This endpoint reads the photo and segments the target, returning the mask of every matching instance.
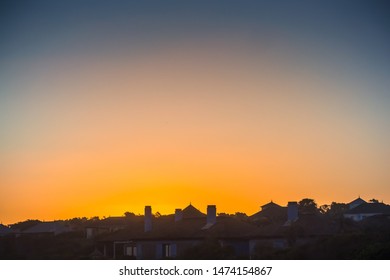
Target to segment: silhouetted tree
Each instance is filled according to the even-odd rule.
[[[304,198],[306,199],[302,199],[298,204],[298,208],[300,213],[303,214],[314,214],[318,213],[317,205],[314,199]]]
[[[331,206],[326,204],[323,204],[325,205],[321,205],[319,208],[319,212],[322,214],[325,214],[329,211]]]
[[[374,203],[379,203],[379,200],[372,198],[374,199],[369,200],[369,202]]]
[[[349,207],[347,204],[343,203],[332,202],[332,203],[327,211],[326,211],[325,215],[336,222],[339,228],[339,231],[342,232],[344,231],[345,225],[345,219],[343,215],[349,208]]]
[[[330,206],[330,207],[326,213],[328,215],[333,218],[339,218],[343,216],[344,212],[348,210],[349,208],[347,204],[343,203],[332,202],[332,203]]]

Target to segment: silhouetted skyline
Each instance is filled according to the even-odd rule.
[[[184,208],[176,208],[174,214],[162,215],[158,212],[153,213],[153,207],[149,205],[144,206],[144,215],[139,215],[129,212],[120,217],[90,218],[75,218],[63,221],[46,221],[30,220],[7,226],[0,225],[0,258],[13,259],[151,259],[388,259],[390,255],[390,206],[373,199],[366,201],[359,197],[348,203],[334,203],[319,207],[313,199],[305,198],[299,201],[291,201],[284,207],[272,201],[261,206],[261,210],[249,216],[238,212],[232,215],[224,213],[217,214],[218,205],[209,205],[203,211],[190,203]]]
[[[390,206],[383,201],[373,198],[365,200],[359,196],[353,200],[348,202],[331,201],[331,203],[319,205],[314,198],[303,198],[298,201],[289,201],[285,206],[272,200],[265,204],[260,206],[254,213],[247,213],[236,210],[232,212],[228,213],[221,211],[217,211],[217,205],[207,205],[207,212],[212,206],[214,216],[228,216],[249,217],[255,217],[259,214],[264,215],[270,208],[273,216],[280,218],[280,211],[283,211],[282,219],[295,220],[289,216],[291,215],[283,212],[289,207],[293,206],[310,209],[311,212],[321,214],[331,213],[334,211],[341,211],[346,213],[345,217],[356,221],[360,221],[367,217],[385,214],[390,216]],[[123,210],[122,214],[117,216],[113,215],[98,216],[98,215],[88,217],[84,216],[76,216],[63,219],[54,217],[53,221],[81,219],[99,220],[125,218],[144,217],[148,217],[149,221],[152,217],[175,216],[175,220],[182,217],[182,211],[185,211],[187,218],[198,218],[206,215],[198,209],[191,202],[184,208],[179,208],[176,204],[176,208],[166,213],[160,211],[160,209],[152,207],[152,205],[148,205],[144,206],[144,212],[140,213],[128,208]],[[47,220],[35,217],[9,223],[8,225],[13,225],[33,221],[47,222]],[[291,214],[293,218],[297,214]],[[144,227],[151,227],[150,223],[149,225]],[[278,210],[275,212],[275,207]],[[353,211],[346,211],[353,209]],[[1,220],[0,224],[3,224]]]
[[[303,197],[313,197],[319,205],[337,201],[347,201],[360,195],[390,202],[390,148],[390,116],[389,5],[383,1],[324,1],[327,3],[256,1],[143,1],[37,1],[1,1],[0,9],[0,222],[9,223],[30,218],[49,220],[85,216],[121,215],[127,208],[142,214],[144,205],[152,205],[164,215],[179,205],[192,201],[203,209],[210,203],[218,205],[220,212],[256,212],[259,206],[273,200],[283,205]]]

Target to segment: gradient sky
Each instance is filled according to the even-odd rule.
[[[79,217],[122,215],[126,210],[142,214],[144,205],[152,205],[154,212],[170,213],[191,203],[204,212],[207,204],[216,204],[218,212],[244,212],[251,214],[259,210],[259,206],[273,200],[281,205],[310,196],[320,204],[351,201],[359,195],[366,199],[376,198],[390,204],[390,5],[384,1],[325,1],[315,4],[310,1],[241,1],[13,1],[0,3],[0,222],[7,223],[36,218],[46,220]]]

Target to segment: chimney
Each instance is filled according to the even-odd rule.
[[[298,218],[298,203],[296,202],[288,202],[288,220],[289,222],[293,222],[297,220]]]
[[[183,216],[182,209],[175,209],[175,222],[177,222],[181,220],[182,220]]]
[[[147,232],[151,231],[152,229],[152,211],[151,206],[145,206],[144,223],[144,231]]]
[[[211,225],[216,223],[216,205],[208,205],[207,208],[207,224],[210,224]]]

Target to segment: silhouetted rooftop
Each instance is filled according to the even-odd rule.
[[[270,201],[270,202],[266,204],[261,206],[261,209],[264,210],[268,208],[272,208],[274,207],[279,208],[283,207],[277,204],[272,201]]]
[[[348,204],[350,208],[353,207],[355,207],[361,204],[368,203],[365,200],[360,198],[360,195],[359,197],[354,200],[353,200],[349,203]]]
[[[201,218],[206,216],[206,215],[190,204],[185,208],[182,211],[182,215],[183,219]]]
[[[283,207],[271,201],[271,202],[262,206],[262,210],[250,216],[250,220],[254,221],[258,221],[271,222],[281,221],[285,222],[287,219],[287,207]]]

